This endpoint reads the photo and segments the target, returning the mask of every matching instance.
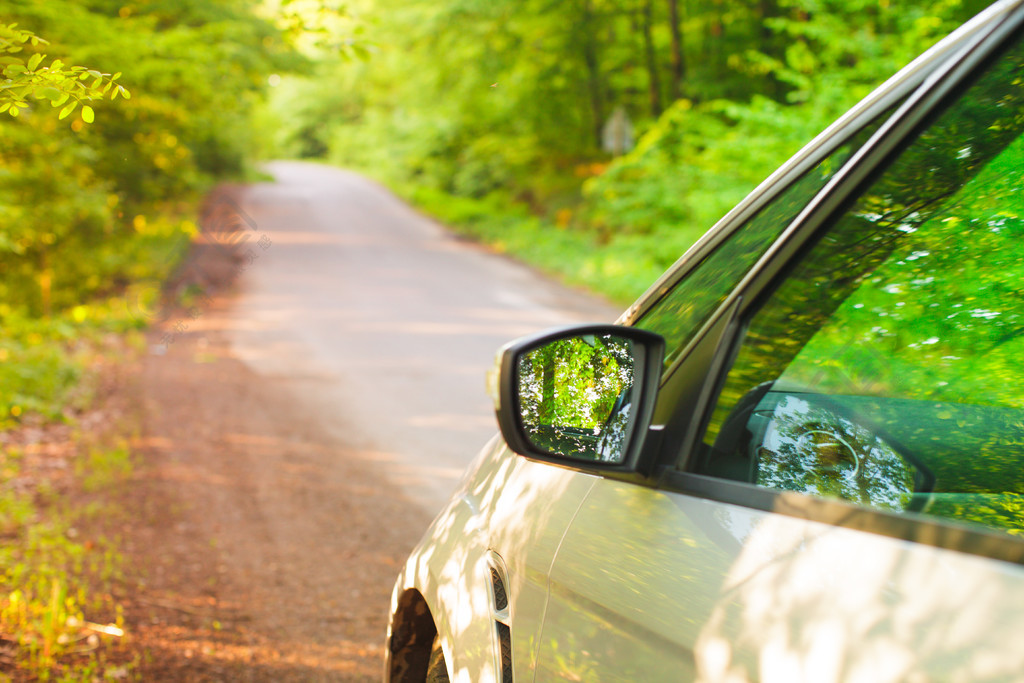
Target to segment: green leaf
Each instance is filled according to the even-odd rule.
[[[35,71],[43,59],[45,55],[41,54],[34,54],[29,60],[27,67],[29,71]]]
[[[17,107],[13,106],[11,106],[9,110],[10,115],[15,118],[19,116],[20,112],[20,111]]]
[[[0,106],[0,113],[6,112],[9,107],[10,109],[11,104],[10,102],[7,102],[1,105]]]
[[[94,120],[94,112],[92,108],[87,105],[83,105],[81,112],[81,117],[84,122],[88,123],[92,123]]]
[[[4,74],[12,79],[15,76],[25,73],[26,69],[24,65],[19,63],[15,63],[7,66],[4,70]]]
[[[78,101],[76,100],[71,102],[66,106],[62,110],[59,115],[58,119],[63,119],[70,115],[78,105]]]
[[[55,102],[62,97],[62,93],[56,88],[52,87],[44,87],[38,93],[40,97],[50,100],[51,102]]]
[[[55,100],[51,103],[53,107],[61,106],[68,101],[69,97],[69,93],[63,93],[59,98]]]

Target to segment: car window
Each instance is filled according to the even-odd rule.
[[[891,114],[896,104],[854,134],[843,144],[792,183],[706,257],[636,322],[635,326],[658,333],[666,339],[665,369],[671,367],[701,326],[795,217]]]
[[[845,214],[828,229],[753,317],[710,420],[696,471],[890,510],[913,510],[1024,534],[1024,137],[1024,49],[1019,41],[908,146]]]

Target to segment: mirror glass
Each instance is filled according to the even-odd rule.
[[[517,390],[520,418],[525,434],[535,448],[546,453],[580,459],[615,463],[622,462],[632,422],[630,418],[634,385],[634,368],[633,341],[614,335],[585,335],[556,340],[522,353],[517,362]]]

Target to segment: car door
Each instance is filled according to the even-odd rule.
[[[1024,652],[1014,643],[1024,624],[1024,514],[1024,314],[1024,249],[1024,58],[1019,5],[1009,19],[920,92],[799,217],[736,290],[708,294],[709,288],[666,297],[638,322],[678,343],[657,409],[680,446],[675,463],[648,487],[604,477],[595,483],[562,541],[553,568],[535,680],[772,680],[799,681],[1012,680],[1024,670]],[[714,316],[691,305],[706,300],[721,303]]]

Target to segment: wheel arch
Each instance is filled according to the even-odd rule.
[[[432,648],[438,629],[434,616],[424,596],[415,588],[408,588],[399,595],[396,608],[391,617],[387,646],[385,680],[392,683],[422,683],[426,678]]]

